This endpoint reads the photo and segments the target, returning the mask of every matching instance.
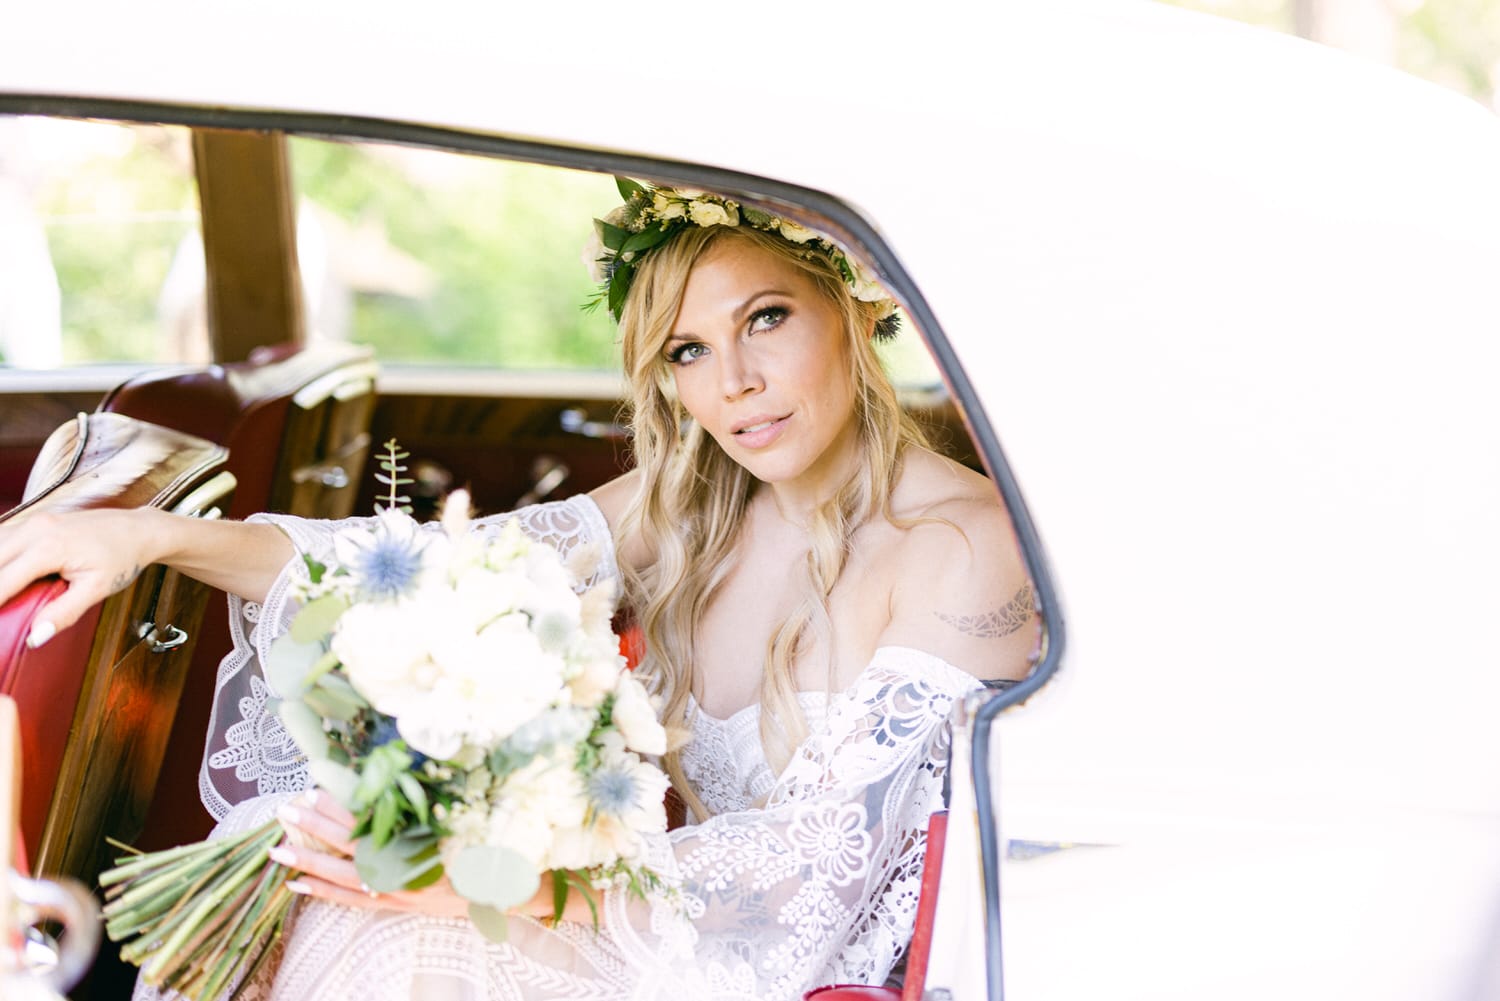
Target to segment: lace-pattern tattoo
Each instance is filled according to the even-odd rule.
[[[1016,632],[1029,622],[1035,614],[1032,585],[1028,582],[1019,590],[1015,596],[1000,609],[979,615],[954,615],[938,612],[933,613],[944,622],[962,632],[983,639],[1001,638]]]

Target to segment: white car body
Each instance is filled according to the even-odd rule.
[[[718,168],[826,193],[861,214],[885,240],[875,262],[915,287],[957,357],[1039,528],[1062,601],[1046,611],[1067,633],[1059,679],[996,723],[1000,823],[1007,839],[1089,845],[1003,866],[1004,985],[1010,999],[1500,999],[1500,392],[1500,121],[1483,108],[1422,81],[1307,43],[1147,4],[892,8],[843,5],[530,5],[529,9],[265,3],[166,7],[148,3],[7,13],[0,97],[84,97],[228,111],[302,112],[424,125]],[[940,940],[955,997],[997,997],[999,980],[951,937]]]

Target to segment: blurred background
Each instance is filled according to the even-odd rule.
[[[617,368],[613,325],[603,311],[579,308],[594,295],[579,256],[592,220],[619,203],[611,177],[402,147],[293,138],[288,150],[296,201],[297,241],[310,336],[371,344],[387,364],[605,370]],[[189,133],[184,128],[0,116],[0,369],[43,369],[86,364],[204,362],[208,357],[198,205]],[[1159,0],[1177,7],[1299,36],[1413,73],[1496,110],[1500,63],[1500,0]],[[937,377],[918,338],[898,338],[886,349],[893,374],[905,385],[936,385]]]
[[[1493,110],[1500,111],[1500,0],[1161,0],[1172,5],[1292,34],[1378,61],[1470,96]]]

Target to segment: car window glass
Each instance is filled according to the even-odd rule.
[[[197,243],[198,213],[188,132],[182,128],[9,116],[0,116],[0,363],[15,368],[48,368],[82,362],[199,360],[178,321],[182,313],[174,299],[183,247]]]

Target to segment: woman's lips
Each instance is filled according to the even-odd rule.
[[[746,424],[732,433],[736,443],[746,448],[757,449],[765,447],[780,437],[790,417],[788,415],[777,418],[758,418]]]

